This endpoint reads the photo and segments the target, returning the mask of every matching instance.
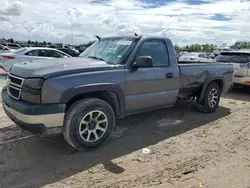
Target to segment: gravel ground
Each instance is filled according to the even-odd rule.
[[[0,129],[0,184],[0,188],[31,187],[58,187],[84,187],[88,188],[97,187],[135,187],[194,188],[250,188],[250,115],[250,93],[249,89],[236,89],[223,96],[218,112],[211,114],[205,114],[197,112],[193,105],[188,103],[178,104],[172,108],[131,116],[119,121],[115,132],[111,140],[103,148],[90,152],[73,152],[60,136],[47,138],[34,136],[19,129],[8,119],[0,107],[0,116],[1,120]]]

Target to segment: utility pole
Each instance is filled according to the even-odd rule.
[[[73,35],[73,25],[71,21],[71,33],[72,45],[73,47],[73,40],[74,42]]]

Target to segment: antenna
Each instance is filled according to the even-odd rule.
[[[133,34],[136,36],[138,36],[138,34],[136,33]]]
[[[96,37],[100,42],[101,38],[101,37],[97,35],[96,34]]]

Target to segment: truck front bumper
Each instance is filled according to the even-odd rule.
[[[62,131],[66,106],[65,104],[33,104],[23,101],[18,101],[10,97],[7,92],[7,88],[3,88],[2,93],[2,102],[4,110],[8,117],[15,123],[23,129],[27,130],[35,134],[60,134]]]

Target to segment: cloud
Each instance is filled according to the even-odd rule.
[[[16,1],[12,2],[12,1],[1,0],[0,5],[0,15],[9,16],[19,16],[21,13],[21,11],[23,7],[23,3],[21,2]]]
[[[71,43],[71,24],[73,29],[74,43],[80,43],[87,42],[95,39],[94,35],[104,36],[133,34],[134,32],[145,35],[157,35],[169,37],[176,43],[183,45],[199,42],[219,43],[227,41],[229,42],[249,38],[250,34],[250,27],[249,23],[250,13],[250,1],[238,0],[180,0],[174,1],[170,0],[166,1],[160,0],[62,0],[59,2],[56,0],[46,0],[33,2],[35,0],[19,0],[19,2],[14,2],[11,0],[1,0],[0,7],[0,23],[3,27],[0,28],[0,38],[10,36],[15,38],[18,37],[22,40],[45,40],[53,42],[58,42]]]
[[[0,16],[0,21],[9,21],[9,18],[7,16],[1,15]]]
[[[73,22],[77,20],[82,14],[82,12],[77,8],[69,8],[66,12],[67,16],[68,15],[70,22]]]

